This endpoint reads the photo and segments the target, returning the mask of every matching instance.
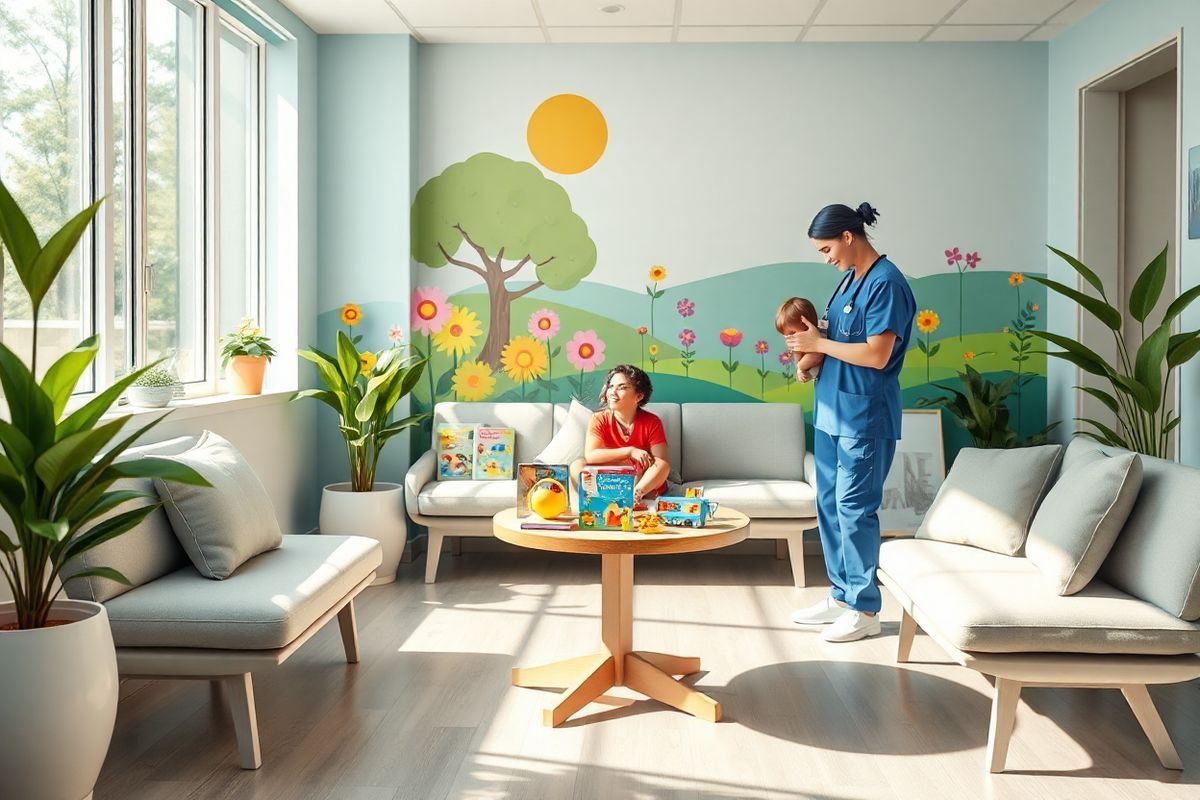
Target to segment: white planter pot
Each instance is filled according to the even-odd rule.
[[[319,517],[319,527],[322,534],[365,536],[379,541],[382,547],[382,563],[373,586],[393,582],[403,551],[407,534],[407,526],[403,508],[403,487],[399,484],[376,481],[371,492],[352,492],[350,483],[336,483],[324,487]]]
[[[158,408],[167,406],[174,395],[175,387],[171,386],[160,387],[130,386],[126,391],[127,397],[131,405],[149,408]]]
[[[119,686],[114,645],[105,608],[98,603],[75,600],[55,601],[50,619],[72,619],[70,624],[32,630],[0,631],[0,797],[28,800],[81,800],[90,796],[108,750],[115,723]],[[0,625],[16,621],[15,606],[10,602],[0,602]]]

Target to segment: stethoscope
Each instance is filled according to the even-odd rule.
[[[844,314],[849,314],[853,311],[857,296],[871,270],[882,260],[886,258],[886,254],[882,254],[874,261],[855,286],[850,297],[842,310]],[[830,298],[822,317],[823,327],[828,328],[828,312],[834,300],[843,290],[849,281],[853,281],[855,274],[851,270],[839,283],[837,288]]]

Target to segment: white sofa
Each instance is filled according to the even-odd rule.
[[[795,586],[805,586],[802,532],[817,525],[813,456],[806,451],[803,408],[795,404],[721,403],[649,403],[645,408],[662,419],[668,440],[673,489],[703,484],[708,497],[746,514],[751,520],[749,538],[777,540],[777,556],[789,555]],[[405,503],[410,518],[429,529],[425,582],[434,583],[444,540],[448,537],[492,537],[492,515],[515,504],[516,481],[436,481],[435,452],[425,452],[408,471],[405,482]],[[433,431],[442,423],[493,423],[516,429],[515,462],[530,462],[545,448],[567,416],[567,404],[446,402],[435,405]]]

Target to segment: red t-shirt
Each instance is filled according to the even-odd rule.
[[[639,408],[635,415],[631,432],[626,439],[615,418],[615,414],[610,408],[594,413],[589,428],[589,436],[597,436],[601,441],[601,446],[606,449],[619,448],[629,446],[651,452],[654,445],[667,445],[667,440],[661,419],[652,413]],[[655,491],[665,490],[667,482],[665,478],[662,484]],[[624,463],[636,466],[631,459]]]

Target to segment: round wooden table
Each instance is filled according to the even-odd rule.
[[[499,512],[492,518],[495,537],[518,546],[550,551],[601,555],[601,637],[604,651],[534,667],[513,668],[512,681],[515,686],[562,688],[563,692],[555,706],[544,710],[543,721],[546,726],[557,726],[612,687],[624,685],[661,702],[715,723],[721,717],[720,703],[673,678],[700,671],[700,658],[632,650],[633,560],[635,556],[715,550],[744,540],[748,532],[749,520],[744,514],[722,506],[704,528],[695,529],[670,526],[661,534],[613,531],[569,531],[521,530],[520,523],[537,517],[517,518],[515,507]]]

